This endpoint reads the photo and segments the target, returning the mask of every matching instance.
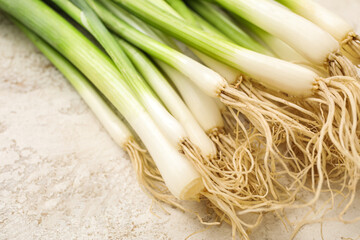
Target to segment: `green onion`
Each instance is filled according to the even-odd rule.
[[[174,148],[164,136],[148,114],[138,101],[124,81],[122,76],[113,63],[101,50],[97,48],[77,30],[65,20],[41,1],[33,0],[0,0],[0,8],[14,17],[32,30],[60,52],[91,80],[94,85],[102,92],[121,113],[126,119],[142,140],[155,162],[165,182],[172,194],[178,198],[185,199],[195,198],[203,188],[201,178],[189,161]]]
[[[241,153],[244,145],[239,146],[236,141],[227,135],[223,134],[224,128],[224,124],[217,106],[215,102],[210,99],[193,84],[189,82],[189,79],[178,71],[159,61],[157,61],[158,64],[176,86],[185,101],[196,117],[198,121],[214,142],[218,148],[223,158],[215,161],[217,166],[223,166],[222,161],[226,166],[226,163],[234,161],[234,154],[239,153],[238,157],[240,162],[245,162],[247,156],[243,156]],[[231,194],[227,194],[232,190],[237,191],[237,188],[234,189],[226,183],[222,186],[221,182],[223,181],[219,175],[219,180],[212,177],[210,181],[206,182],[206,185],[209,192],[222,192],[222,194],[218,195],[213,199],[221,210],[226,212],[228,203],[232,208],[232,203],[228,201]],[[202,175],[207,179],[213,174],[217,175],[219,173],[211,160],[208,162],[196,162],[197,166],[197,169],[203,173]],[[130,20],[132,16],[121,17],[124,13],[118,14],[119,18],[124,19],[128,19],[128,24],[135,23],[134,19]],[[119,7],[115,6],[107,5],[111,11]],[[142,32],[146,32],[144,29],[136,28]],[[238,223],[238,218],[233,220]],[[231,175],[231,169],[228,175]],[[148,35],[152,35],[151,31]],[[238,151],[237,147],[241,147]],[[229,212],[229,216],[233,217]],[[140,64],[140,66],[145,64],[138,63]]]
[[[278,58],[291,62],[295,63],[299,63],[303,64],[307,63],[310,65],[312,64],[287,44],[280,39],[272,35],[260,28],[240,17],[236,15],[233,15],[239,25],[245,29],[250,33],[254,35],[258,38],[272,50]]]
[[[192,89],[197,89],[192,86],[190,86],[190,88],[188,90],[190,93]],[[202,106],[201,105],[199,109],[207,107],[203,105]],[[216,110],[218,111],[216,104],[214,105]],[[195,96],[198,95],[195,91],[195,95],[194,93]],[[206,163],[203,163],[199,165],[203,165]],[[213,185],[216,185],[216,183],[214,184],[213,182]],[[271,175],[267,176],[270,177],[270,176]],[[225,198],[224,195],[223,198]],[[194,92],[193,90],[192,92]]]
[[[309,20],[317,25],[327,32],[331,34],[336,40],[341,41],[345,40],[350,32],[354,32],[353,28],[344,20],[335,14],[323,7],[319,4],[311,0],[276,0],[290,9],[299,15]]]
[[[0,0],[0,9],[10,14],[27,26],[21,28],[72,83],[116,141],[129,152],[140,181],[157,198],[184,210],[174,199],[198,199],[200,193],[207,200],[220,218],[232,224],[234,239],[236,230],[245,238],[250,230],[258,225],[264,213],[291,207],[301,207],[311,205],[318,199],[325,181],[332,193],[332,181],[344,188],[349,178],[349,190],[353,193],[360,165],[360,143],[358,136],[360,125],[360,83],[353,78],[341,76],[323,79],[315,71],[241,47],[252,43],[221,9],[203,1],[189,3],[215,26],[225,25],[223,34],[191,10],[180,0],[113,0],[117,5],[109,0],[52,0],[91,33],[104,49],[99,49],[73,26],[40,0]],[[130,132],[115,115],[86,78],[121,112],[145,145],[153,159],[135,142]],[[172,36],[193,47],[195,53],[210,69],[180,52]],[[259,34],[276,51],[281,53],[281,44],[276,45],[275,36],[253,27],[253,31]],[[226,72],[226,65],[251,77],[235,75],[236,85],[234,80],[225,81],[217,72]],[[300,189],[314,193],[314,198],[301,205],[293,204]],[[243,0],[214,0],[220,3],[234,2],[255,6],[263,0],[254,0],[245,4]],[[258,216],[252,224],[241,217],[249,213],[254,213]],[[224,118],[227,124],[226,129],[220,111],[224,106],[230,106]],[[184,100],[182,100],[167,80],[171,79]],[[191,142],[195,143],[208,158],[204,158]],[[169,195],[163,184],[163,178],[167,187],[173,195]],[[220,65],[217,61],[224,65],[220,71],[215,69]],[[115,33],[111,34],[102,21]],[[153,62],[146,56],[144,51],[153,58]],[[283,47],[288,46],[278,38]],[[335,72],[344,68],[333,68]],[[26,28],[32,29],[38,37]],[[228,134],[232,129],[235,135]]]
[[[202,62],[209,67],[226,79],[229,84],[233,84],[237,82],[242,75],[242,73],[238,70],[214,59],[214,58],[210,57],[203,53],[193,48],[191,48],[191,49]],[[201,29],[210,35],[228,40],[230,40],[223,34],[209,23],[202,18],[196,13],[188,9],[193,15],[193,16],[199,24]]]
[[[158,63],[161,68],[171,80],[175,85],[181,94],[184,100],[199,123],[202,127],[207,133],[212,133],[215,129],[224,129],[224,123],[222,119],[221,113],[218,108],[215,101],[207,96],[184,75],[178,71],[164,63],[158,61]]]
[[[267,45],[275,55],[279,58],[302,66],[311,70],[315,72],[320,76],[327,76],[327,72],[323,67],[314,65],[297,52],[287,44],[280,39],[274,36],[252,24],[240,18],[235,16],[237,18],[241,25],[245,25],[248,30],[249,31]]]
[[[356,34],[354,30],[345,20],[323,7],[319,4],[311,0],[276,0],[301,16],[311,21],[333,36],[341,44],[344,51],[351,56],[355,60],[357,64],[360,64],[360,36]]]
[[[338,74],[356,77],[357,75],[355,68],[348,60],[339,53],[340,47],[339,43],[330,35],[319,27],[314,24],[271,1],[265,0],[214,0],[221,6],[234,13],[282,40],[315,65],[321,66],[325,65],[331,75],[338,75]]]

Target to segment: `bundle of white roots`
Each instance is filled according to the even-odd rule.
[[[360,66],[360,36],[354,32],[350,32],[346,38],[341,42],[343,52],[358,66]]]
[[[360,124],[360,84],[352,77],[331,77],[317,80],[317,86],[312,97],[296,99],[281,93],[269,91],[263,87],[243,79],[234,86],[222,92],[220,100],[228,106],[228,111],[223,113],[225,125],[224,129],[215,129],[209,135],[219,151],[217,156],[210,159],[203,157],[192,143],[184,140],[180,151],[187,156],[201,175],[205,188],[202,194],[202,198],[218,217],[218,221],[226,221],[233,226],[233,237],[238,233],[246,239],[250,230],[260,223],[264,213],[293,208],[308,207],[316,203],[322,192],[330,192],[332,197],[343,194],[349,201],[341,215],[347,210],[353,201],[360,168]],[[126,148],[133,162],[140,183],[154,198],[183,210],[189,211],[169,193],[154,163],[147,153],[133,142]],[[299,203],[296,199],[299,193],[309,192],[314,196],[306,202]],[[248,214],[256,215],[256,221],[246,222]]]

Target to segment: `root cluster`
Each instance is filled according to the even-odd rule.
[[[359,179],[360,161],[360,84],[354,78],[338,76],[316,80],[318,85],[313,96],[305,99],[294,99],[284,94],[270,91],[243,78],[237,85],[224,89],[221,95],[221,101],[228,106],[228,110],[223,113],[225,125],[224,129],[214,129],[210,136],[218,151],[217,156],[211,159],[203,157],[192,143],[188,141],[182,142],[182,151],[192,162],[202,177],[205,188],[201,198],[217,217],[214,222],[224,221],[232,225],[234,239],[237,234],[248,240],[250,231],[260,224],[264,214],[272,212],[286,220],[285,209],[308,208],[310,212],[315,212],[313,208],[322,194],[329,194],[329,200],[325,202],[333,207],[335,197],[342,197],[346,202],[337,220],[344,221],[343,216],[354,200],[357,183]],[[154,198],[183,210],[189,211],[167,191],[160,175],[150,157],[134,143],[130,143],[128,148],[141,184]],[[309,217],[315,215],[308,213],[298,224],[295,233],[305,224],[324,220],[325,213],[319,218]],[[305,194],[310,197],[306,199],[299,198]]]
[[[344,39],[341,45],[342,45],[342,49],[345,54],[356,64],[354,65],[360,66],[360,36],[357,34],[353,32],[350,32],[345,40]]]
[[[327,70],[330,76],[347,76],[360,79],[359,78],[356,67],[355,66],[353,62],[351,61],[346,57],[340,53],[331,53],[328,57],[328,62],[324,65]]]

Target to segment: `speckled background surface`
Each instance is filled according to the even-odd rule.
[[[121,239],[184,239],[194,232],[204,228],[195,217],[167,207],[167,213],[155,206],[152,214],[150,210],[152,202],[139,188],[129,160],[125,153],[115,145],[102,127],[70,85],[13,24],[0,13],[0,239]],[[360,31],[360,0],[320,0],[321,3],[344,17]],[[265,218],[263,224],[251,235],[253,239],[288,239],[292,229],[286,230],[279,220],[269,213]],[[342,239],[360,239],[360,223],[346,225],[330,222],[323,225],[325,239],[333,240]],[[224,224],[195,235],[189,239],[205,239],[210,240],[231,239],[231,228]],[[301,230],[296,239],[320,239],[320,224],[314,224]],[[360,199],[351,209],[348,217],[360,216]],[[197,207],[201,212],[202,206],[191,202],[192,207]],[[294,212],[290,217],[296,219],[298,213]]]

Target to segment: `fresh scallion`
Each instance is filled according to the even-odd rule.
[[[312,0],[276,0],[301,16],[311,21],[333,36],[341,45],[344,51],[355,60],[355,63],[360,64],[360,37],[350,25],[343,19],[337,15],[328,10]]]
[[[341,75],[357,77],[357,73],[355,68],[351,62],[345,57],[341,55],[339,43],[328,33],[316,25],[281,6],[271,1],[265,0],[216,0],[215,2],[221,5],[221,6],[245,19],[282,40],[311,62],[319,66],[325,66],[328,70],[330,74],[334,76]]]
[[[141,139],[153,158],[167,186],[174,196],[183,199],[188,199],[195,198],[203,188],[201,178],[190,162],[171,145],[125,83],[122,76],[111,60],[99,49],[63,18],[42,2],[34,0],[0,0],[0,8],[11,15],[26,26],[31,29],[61,53],[89,78],[89,79],[111,102],[121,113],[126,119]]]

